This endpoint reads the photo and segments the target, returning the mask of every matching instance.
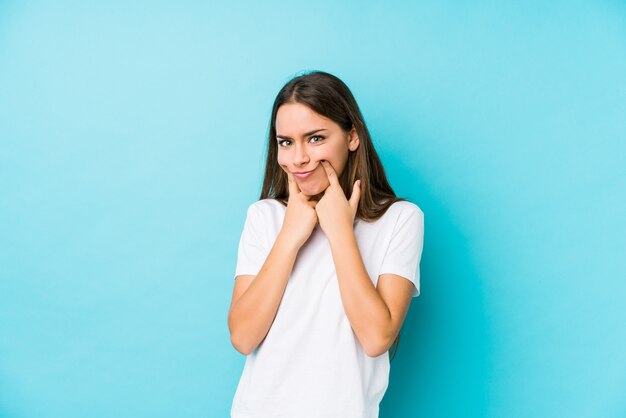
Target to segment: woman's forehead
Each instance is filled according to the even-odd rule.
[[[333,121],[319,114],[311,109],[307,106],[299,104],[286,104],[281,106],[278,110],[276,118],[276,130],[278,135],[289,136],[302,136],[311,131],[318,129],[333,129]]]

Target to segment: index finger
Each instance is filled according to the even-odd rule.
[[[339,183],[338,178],[334,169],[331,164],[327,161],[326,160],[322,160],[322,165],[324,168],[326,172],[330,184],[334,186],[340,186]]]
[[[288,179],[289,194],[290,198],[292,195],[294,196],[301,192],[300,191],[300,190],[293,175],[290,171],[287,171]]]

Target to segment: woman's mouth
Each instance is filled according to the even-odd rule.
[[[310,170],[312,171],[301,173],[302,174],[294,173],[293,174],[294,176],[299,179],[303,179],[306,178],[312,174],[314,170]]]

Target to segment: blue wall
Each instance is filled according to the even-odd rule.
[[[422,262],[422,295],[413,301],[392,366],[390,387],[381,406],[381,417],[626,417],[626,220],[626,3],[617,1],[575,2],[397,2],[317,2],[292,5],[262,2],[207,4],[200,2],[1,2],[0,10],[0,416],[13,418],[156,417],[227,417],[245,358],[230,346],[227,322],[238,242],[247,206],[259,196],[271,103],[282,84],[301,70],[322,69],[344,79],[357,98],[396,192],[418,204],[425,213],[425,244]]]

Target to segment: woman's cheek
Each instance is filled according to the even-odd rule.
[[[287,171],[286,166],[286,165],[283,158],[279,155],[277,159],[277,161],[279,165],[283,170]]]

